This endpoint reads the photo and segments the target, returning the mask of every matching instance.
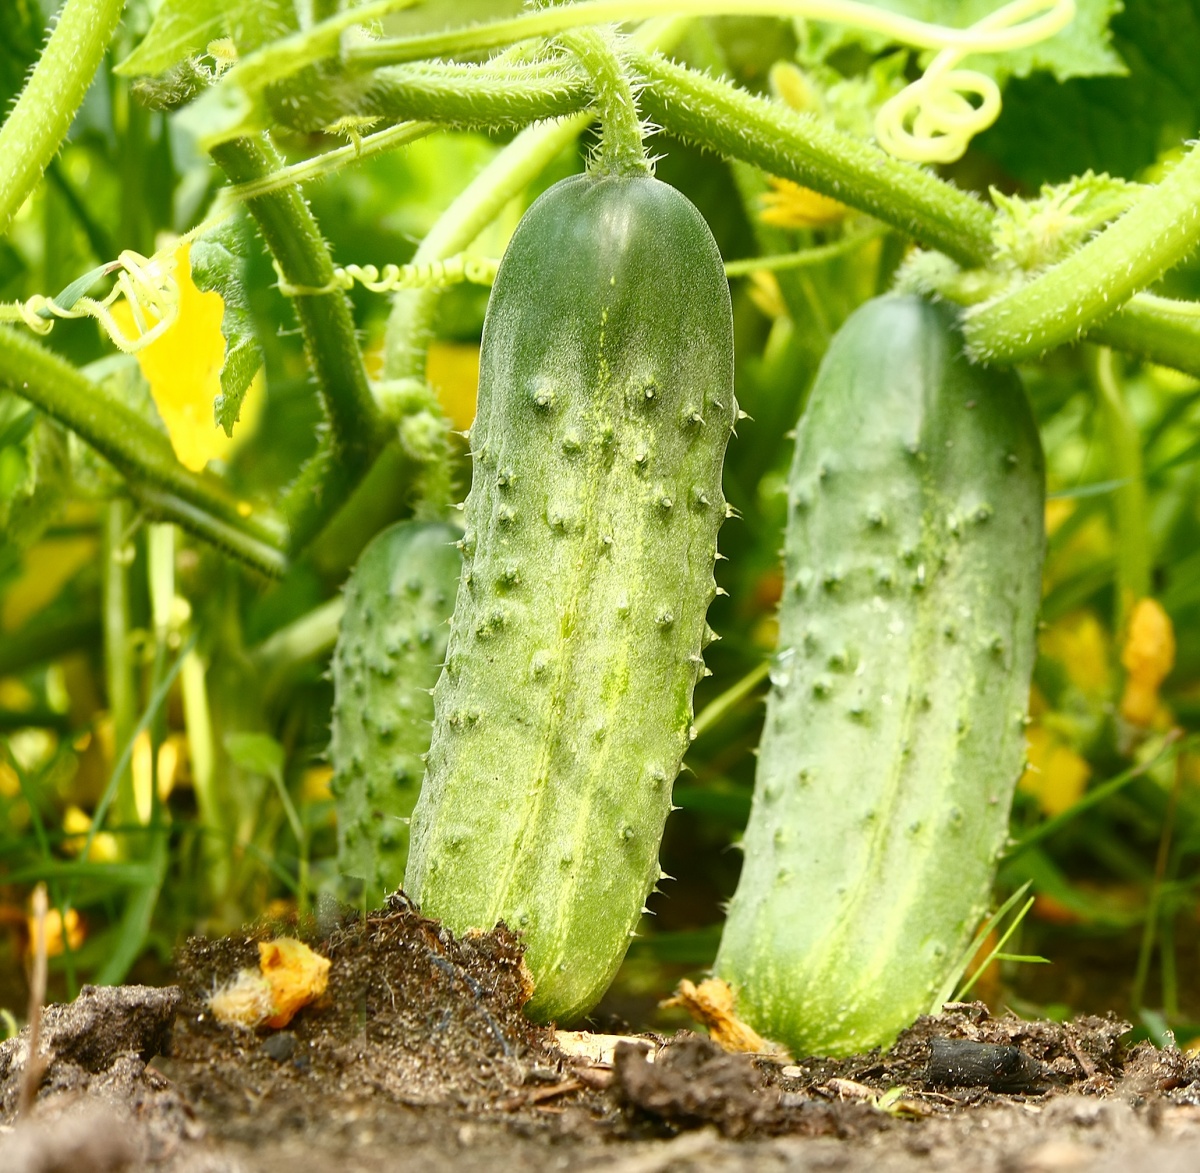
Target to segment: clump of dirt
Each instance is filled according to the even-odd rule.
[[[1126,1023],[1089,1016],[1064,1025],[991,1015],[982,1004],[959,1004],[914,1025],[890,1051],[835,1060],[725,1054],[710,1040],[683,1031],[672,1040],[565,1036],[528,1022],[521,1011],[530,991],[518,941],[503,928],[458,940],[399,896],[380,912],[346,921],[314,946],[330,960],[328,993],[279,1031],[239,1030],[216,1023],[207,1005],[210,992],[256,960],[266,928],[239,938],[189,941],[178,958],[179,987],[88,989],[70,1006],[48,1008],[44,1021],[46,1067],[30,1121],[13,1122],[28,1051],[23,1036],[0,1046],[0,1167],[7,1173],[68,1169],[82,1173],[131,1168],[193,1173],[292,1171],[297,1164],[383,1171],[453,1166],[469,1173],[490,1173],[496,1167],[610,1169],[760,1168],[762,1160],[853,1169],[926,1167],[926,1162],[999,1171],[1085,1167],[1121,1170],[1130,1153],[1158,1145],[1164,1166],[1200,1139],[1200,1064],[1177,1051],[1125,1045]]]
[[[243,968],[255,966],[265,929],[240,939],[189,940],[178,957],[182,1002],[171,1057],[170,1072],[192,1101],[219,1110],[244,1103],[246,1084],[270,1086],[280,1100],[294,1099],[319,1114],[332,1091],[344,1097],[385,1095],[394,1102],[414,1106],[448,1103],[469,1107],[493,1103],[519,1091],[529,1066],[546,1060],[552,1032],[528,1022],[521,1010],[531,991],[517,939],[505,929],[458,939],[398,897],[388,909],[344,924],[315,947],[330,960],[327,996],[294,1019],[289,1030],[262,1035],[217,1023],[207,1006],[209,994]],[[319,1087],[321,1094],[288,1096],[285,1089],[299,1093]],[[297,1104],[289,1102],[286,1112],[294,1117]]]

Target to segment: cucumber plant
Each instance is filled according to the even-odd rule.
[[[757,1030],[802,1054],[845,1054],[887,1044],[929,1006],[983,918],[1025,750],[1024,724],[1034,652],[1043,540],[1044,468],[1036,426],[1016,375],[968,366],[948,310],[912,296],[889,296],[865,304],[844,324],[825,356],[798,429],[789,480],[780,628],[740,880],[722,936],[715,970],[737,989],[739,1010]]]
[[[332,786],[337,808],[339,870],[366,881],[368,893],[376,896],[400,886],[408,853],[408,820],[418,795],[433,713],[432,689],[442,665],[461,560],[455,545],[460,532],[446,523],[405,521],[383,530],[364,550],[345,586],[345,605],[332,662],[334,688],[330,756],[334,771]]]
[[[536,1018],[570,1020],[591,1009],[615,974],[658,873],[658,850],[676,774],[690,737],[692,688],[702,672],[718,528],[726,513],[720,470],[735,420],[731,301],[715,242],[700,214],[682,194],[647,174],[639,149],[619,165],[607,151],[592,172],[561,181],[541,196],[523,217],[499,266],[484,325],[478,411],[471,435],[475,471],[465,509],[464,563],[444,670],[435,690],[435,721],[427,773],[417,808],[405,887],[422,908],[458,932],[506,923],[523,935],[535,989],[528,1011]]]

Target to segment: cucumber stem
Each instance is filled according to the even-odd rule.
[[[588,168],[595,176],[619,176],[650,175],[651,169],[644,146],[644,127],[640,119],[629,74],[618,59],[614,34],[610,29],[583,28],[564,33],[558,40],[577,57],[593,84],[600,112],[602,131],[599,149]]]
[[[976,360],[1008,362],[1036,356],[1057,345],[1077,339],[1089,326],[1112,315],[1120,306],[1187,256],[1200,241],[1200,216],[1196,215],[1200,192],[1200,151],[1194,146],[1161,182],[1151,187],[1123,215],[1073,253],[1025,285],[965,313],[963,329],[969,351]]]
[[[65,137],[120,19],[125,0],[67,0],[60,12],[53,31],[18,100],[0,130],[0,236],[7,231],[13,217],[36,186]]]

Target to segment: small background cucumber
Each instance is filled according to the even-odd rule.
[[[1023,731],[1034,652],[1043,540],[1044,471],[1038,432],[1016,376],[968,366],[947,312],[913,297],[885,297],[862,306],[837,334],[825,358],[799,426],[790,482],[780,629],[740,882],[729,910],[715,970],[737,989],[739,1011],[757,1030],[802,1054],[845,1054],[887,1044],[929,1006],[984,916],[1026,745]]]
[[[414,821],[406,888],[423,910],[460,932],[505,921],[524,936],[536,991],[528,1011],[540,1019],[572,1019],[595,1005],[618,966],[658,872],[658,849],[675,777],[689,739],[693,685],[701,673],[718,529],[725,514],[720,468],[734,421],[732,323],[728,288],[715,242],[697,210],[676,190],[647,176],[575,177],[556,184],[535,202],[519,225],[496,276],[484,328],[478,413],[471,434],[475,469],[466,508],[463,571],[444,671],[435,690],[436,716],[426,778]]]
[[[417,797],[430,738],[433,712],[432,688],[442,667],[449,630],[448,623],[462,561],[455,545],[461,532],[446,524],[403,521],[381,532],[364,550],[345,587],[345,607],[332,665],[335,693],[330,754],[334,770],[332,786],[337,805],[340,871],[366,880],[368,896],[376,899],[401,885],[409,842],[408,820]]]

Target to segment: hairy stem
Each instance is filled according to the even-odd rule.
[[[413,255],[413,264],[444,260],[466,250],[473,240],[498,216],[506,204],[543,171],[552,159],[573,142],[593,117],[586,111],[567,118],[527,128],[505,147],[447,208]],[[432,288],[399,292],[394,300],[385,338],[385,374],[388,379],[423,378],[440,290]],[[670,48],[686,30],[687,21],[675,18],[645,22],[626,42],[626,47],[637,46],[644,50]]]
[[[500,66],[434,62],[380,69],[371,73],[351,75],[338,74],[314,81],[308,74],[270,94],[274,116],[287,126],[306,131],[325,130],[334,117],[397,121],[423,119],[458,128],[521,128],[536,120],[571,114],[592,103],[592,91],[587,78],[570,59]]]
[[[308,485],[302,500],[292,499],[292,549],[301,549],[342,504],[385,442],[386,432],[368,383],[347,297],[333,282],[333,265],[325,241],[302,193],[293,187],[246,199],[247,208],[256,221],[284,281],[302,291],[293,299],[316,385],[329,425],[320,464],[321,477]],[[260,139],[235,139],[213,148],[212,155],[233,183],[242,184],[259,180],[280,168],[282,161],[265,136]]]
[[[15,106],[0,129],[0,236],[7,232],[11,220],[35,186],[64,139],[119,22],[125,0],[66,0],[50,37]]]
[[[174,516],[168,508],[162,518],[176,521],[197,533],[202,525],[221,529],[269,552],[277,564],[282,562],[284,533],[277,519],[236,498],[216,477],[191,472],[177,461],[166,437],[131,409],[44,347],[12,328],[0,327],[0,384],[15,392],[79,435],[117,468],[130,482],[134,492],[152,493],[160,489],[186,516]]]
[[[602,121],[601,145],[590,168],[595,175],[648,175],[651,171],[643,141],[643,130],[629,76],[617,57],[614,37],[610,29],[575,29],[559,38],[561,43],[573,53],[592,82]]]
[[[1112,347],[1160,364],[1200,377],[1200,304],[1175,300],[1145,293],[1135,296],[1114,315],[1088,332],[1089,341]]]
[[[979,200],[911,164],[895,160],[878,149],[837,130],[813,116],[796,115],[779,104],[752,95],[728,83],[703,76],[659,56],[629,50],[629,61],[648,84],[639,97],[646,114],[675,136],[728,157],[740,159],[862,209],[886,223],[968,265],[984,264],[991,253],[991,213]]]
[[[1200,151],[1194,146],[1163,180],[1146,191],[1130,209],[1076,251],[1022,287],[966,312],[963,328],[970,352],[977,360],[1009,362],[1038,355],[1055,346],[1078,339],[1088,327],[1106,317],[1180,261],[1200,242]]]

